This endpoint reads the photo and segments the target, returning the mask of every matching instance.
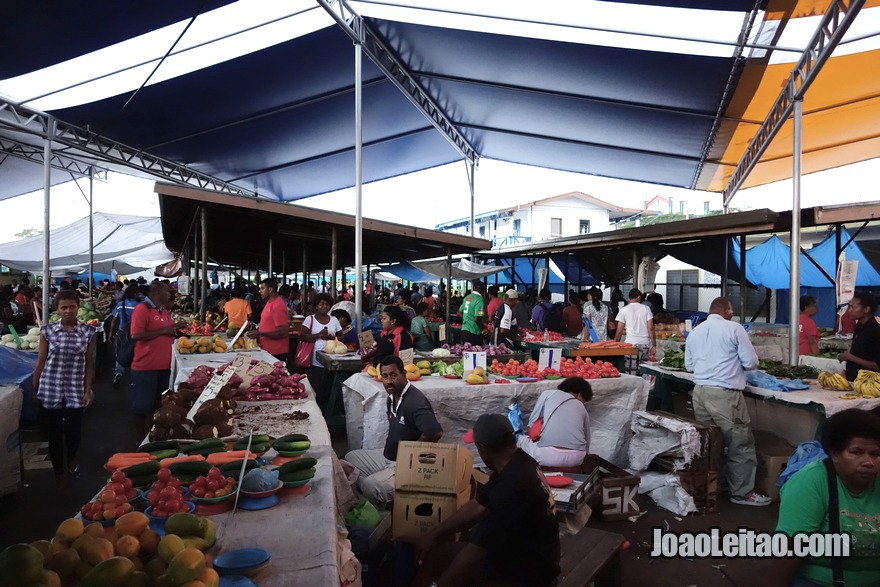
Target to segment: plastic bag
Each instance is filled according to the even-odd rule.
[[[351,508],[345,516],[346,525],[364,528],[371,532],[381,523],[381,515],[375,507],[365,498],[361,498],[361,500]]]
[[[515,433],[515,437],[518,439],[520,435],[524,433],[523,426],[523,419],[521,410],[517,401],[515,399],[510,406],[507,416],[512,425]]]
[[[241,487],[244,491],[253,492],[261,492],[271,490],[276,486],[279,479],[279,474],[278,470],[274,470],[270,471],[262,468],[257,468],[251,470],[246,473],[242,480]]]
[[[19,384],[26,379],[32,378],[34,372],[38,354],[14,350],[8,347],[0,346],[0,385],[15,385]]]

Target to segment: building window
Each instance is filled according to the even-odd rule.
[[[685,203],[682,201],[680,201],[679,204],[679,214],[684,214],[685,212]]]
[[[590,234],[590,220],[579,220],[579,234],[582,235]]]
[[[666,274],[666,297],[665,304],[668,309],[672,311],[685,310],[693,310],[695,311],[699,309],[699,292],[698,288],[688,286],[691,284],[697,284],[699,277],[699,270],[669,270]]]
[[[551,236],[561,236],[562,232],[562,218],[551,218],[550,223],[551,221],[550,233],[551,231]]]
[[[710,211],[710,203],[711,202],[707,201],[705,202],[704,203],[704,215],[708,215]]]
[[[520,236],[521,228],[521,219],[517,218],[513,220],[513,236]]]
[[[486,233],[486,229],[485,225],[480,225],[479,230],[479,234],[480,238],[485,238]]]

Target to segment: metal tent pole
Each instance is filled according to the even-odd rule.
[[[331,232],[331,278],[330,282],[331,292],[331,296],[335,302],[337,298],[337,249],[338,245],[337,236],[337,229],[334,225]]]
[[[468,178],[470,194],[470,206],[469,229],[469,235],[474,238],[475,234],[475,166],[473,160],[469,161],[465,161]]]
[[[194,231],[193,250],[193,279],[191,289],[193,300],[193,313],[199,313],[201,306],[201,302],[199,280],[200,254],[199,253],[200,244],[201,226],[201,222],[196,222]],[[197,216],[200,215],[200,207],[197,211]]]
[[[794,99],[793,110],[793,168],[792,172],[793,188],[792,215],[790,241],[790,297],[789,320],[789,363],[796,366],[799,361],[799,340],[797,335],[799,315],[800,279],[800,241],[801,219],[800,209],[801,201],[802,124],[802,115],[803,103],[801,98]]]
[[[729,269],[730,247],[730,237],[726,236],[724,238],[724,255],[722,268],[721,285],[721,296],[726,297],[728,296],[728,287]]]
[[[283,284],[286,284],[287,279],[286,278],[286,253],[284,249],[282,249],[281,271]]]
[[[361,332],[362,326],[363,269],[362,200],[362,112],[362,57],[363,49],[359,40],[354,43],[355,55],[355,182],[356,205],[355,210],[355,301],[356,310],[355,323],[356,332]]]
[[[89,171],[89,283],[88,290],[90,299],[93,297],[94,265],[94,241],[93,218],[93,194],[94,172],[94,168],[90,166]]]
[[[449,328],[451,316],[451,293],[452,257],[451,248],[447,247],[447,274],[446,272],[447,286],[446,304],[445,313],[445,321],[447,328],[447,341],[448,343],[451,332]]]
[[[745,323],[746,309],[746,235],[741,235],[740,242],[740,268],[741,272],[740,283],[740,322],[741,324]]]
[[[47,122],[47,134],[44,144],[44,216],[43,239],[43,259],[42,324],[48,324],[50,301],[50,290],[51,286],[50,279],[50,193],[51,177],[52,143],[55,133],[56,123],[54,118],[48,117]]]
[[[267,277],[273,277],[273,267],[274,269],[273,260],[273,239],[269,238],[269,245],[268,268],[268,273]]]
[[[204,325],[207,309],[207,221],[206,210],[203,206],[201,210],[201,273],[201,286],[200,295],[201,303],[200,310],[202,322]]]

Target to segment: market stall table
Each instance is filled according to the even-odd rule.
[[[580,343],[585,342],[579,339],[568,338],[563,341],[554,342],[532,341],[519,341],[520,344],[531,351],[536,361],[541,348],[560,349],[563,357],[580,357],[611,362],[617,368],[621,371],[625,370],[624,357],[637,355],[638,351],[633,347],[603,348],[579,348]]]
[[[427,376],[413,383],[428,398],[443,429],[442,442],[461,443],[465,433],[471,429],[478,416],[484,413],[507,413],[513,398],[518,400],[526,424],[540,392],[558,386],[559,380],[546,380],[533,383],[521,383],[514,381],[508,384],[467,385],[462,379],[448,379],[438,376]],[[591,417],[591,440],[590,451],[616,464],[626,465],[632,411],[645,409],[648,395],[648,383],[640,377],[622,375],[617,378],[590,380],[593,391],[593,399],[585,405]],[[386,415],[386,399],[388,395],[381,383],[365,374],[358,373],[346,380],[343,389],[345,404],[349,449],[365,448],[372,449],[384,447],[388,426]]]
[[[345,426],[345,414],[335,416],[336,403],[342,400],[342,392],[343,382],[352,374],[363,370],[365,364],[361,361],[361,357],[355,352],[350,352],[343,355],[331,354],[320,351],[315,354],[316,359],[332,374],[330,389],[327,405],[322,407],[328,426]]]
[[[213,366],[218,366],[233,360],[238,353],[247,353],[252,359],[265,360],[274,364],[277,360],[272,356],[258,348],[254,349],[242,349],[220,353],[213,352],[207,353],[190,353],[188,354],[180,353],[176,346],[176,338],[172,348],[172,356],[170,370],[169,389],[175,389],[174,385],[178,378],[178,372],[187,365],[191,368],[203,364]]]
[[[268,410],[284,411],[291,408],[308,413],[306,432],[312,444],[307,455],[317,459],[316,474],[309,484],[309,495],[285,495],[277,506],[266,510],[229,512],[211,517],[217,524],[220,550],[225,551],[239,548],[264,548],[271,553],[271,563],[254,577],[254,581],[262,587],[300,585],[339,585],[339,575],[337,563],[337,516],[333,461],[336,457],[331,445],[330,434],[314,394],[307,380],[302,380],[308,392],[308,399],[259,402],[238,402],[239,407],[260,406]],[[182,355],[175,383],[183,382],[198,365],[218,366],[232,360],[236,353],[213,353],[197,355]],[[274,362],[274,358],[263,350],[248,353],[255,359]]]
[[[880,406],[880,398],[863,398],[847,400],[839,398],[843,392],[825,390],[813,384],[808,390],[782,392],[747,385],[743,392],[746,397],[757,401],[751,407],[750,412],[755,412],[752,418],[752,425],[754,429],[770,431],[785,438],[794,445],[814,438],[825,418],[845,409],[854,408],[870,410]],[[657,378],[656,391],[668,382],[682,383],[693,387],[693,374],[686,371],[672,370],[656,365],[642,363],[640,367],[643,374],[652,375]],[[809,430],[810,425],[803,422],[794,423],[791,417],[776,418],[760,408],[773,405],[786,406],[801,412],[807,412],[818,417],[811,418],[812,430]],[[795,429],[795,423],[801,430]]]
[[[0,451],[0,496],[15,492],[21,479],[23,468],[23,454],[19,428],[23,401],[23,391],[18,385],[1,385],[0,390],[0,437],[3,441],[4,450]]]

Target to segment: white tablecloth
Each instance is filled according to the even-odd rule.
[[[799,358],[799,364],[805,366],[810,366],[820,371],[824,371],[832,373],[839,373],[843,374],[845,370],[845,363],[835,359],[805,355],[801,355]]]
[[[337,513],[333,471],[334,454],[328,428],[307,380],[303,380],[308,392],[307,400],[293,400],[258,402],[264,406],[291,406],[308,413],[308,435],[312,444],[307,455],[317,459],[316,474],[309,484],[311,491],[307,496],[286,495],[279,505],[266,510],[256,511],[239,510],[233,518],[231,512],[213,516],[214,521],[218,524],[219,545],[223,551],[239,548],[257,547],[267,549],[272,557],[271,563],[253,578],[262,587],[301,585],[339,585],[337,561]],[[236,352],[185,355],[175,354],[172,367],[174,385],[187,379],[194,369],[200,365],[208,365],[216,368],[234,359]],[[273,356],[261,350],[248,352],[249,358],[276,362]],[[250,402],[238,402],[242,406],[248,406]]]
[[[559,381],[542,381],[535,383],[492,384],[472,386],[461,381],[432,376],[423,378],[413,384],[424,393],[431,403],[444,432],[441,442],[461,443],[463,435],[472,427],[478,416],[484,413],[506,413],[513,398],[517,398],[526,423],[540,393],[557,385]],[[643,378],[622,374],[620,378],[591,380],[593,400],[585,405],[591,418],[591,452],[622,466],[626,466],[632,411],[646,409],[648,386]],[[372,449],[384,447],[388,426],[385,409],[387,393],[381,384],[363,373],[353,375],[344,382],[343,388],[349,445],[350,449],[363,448]],[[477,458],[475,446],[469,445]]]
[[[771,398],[776,401],[794,406],[806,406],[810,404],[816,404],[822,408],[826,417],[845,409],[856,408],[870,410],[880,405],[880,398],[864,398],[849,400],[840,399],[840,395],[845,392],[823,390],[820,386],[811,386],[809,390],[782,392],[746,385],[745,393],[764,398]],[[684,381],[693,382],[694,374],[684,371],[673,371],[663,368],[658,365],[649,365],[642,364],[642,368],[646,373],[655,372],[667,374]]]

